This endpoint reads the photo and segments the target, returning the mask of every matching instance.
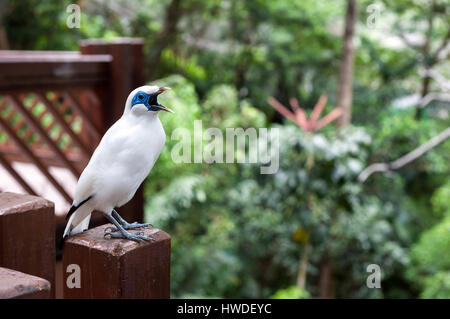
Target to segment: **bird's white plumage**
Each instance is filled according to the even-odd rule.
[[[96,210],[106,213],[110,213],[114,207],[119,207],[127,203],[134,195],[140,185],[152,169],[165,143],[166,136],[162,125],[158,117],[158,112],[148,111],[143,104],[131,106],[131,99],[139,90],[151,94],[159,89],[155,86],[143,86],[131,92],[126,102],[124,113],[120,119],[106,132],[80,177],[76,189],[73,205],[77,206],[90,196],[94,196],[83,204],[71,215],[64,232],[64,236],[83,231],[88,228],[91,211]]]

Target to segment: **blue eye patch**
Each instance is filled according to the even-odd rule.
[[[158,93],[150,94],[148,94],[142,91],[138,91],[133,98],[131,103],[131,107],[132,107],[137,104],[141,104],[145,105],[148,111],[160,111],[165,106],[160,105],[157,100]]]
[[[131,103],[131,107],[132,107],[137,104],[144,104],[149,110],[150,106],[149,103],[150,97],[151,96],[142,91],[138,91],[133,98]]]

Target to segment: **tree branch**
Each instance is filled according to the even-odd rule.
[[[440,46],[438,47],[433,55],[433,59],[437,60],[439,58],[439,54],[446,48],[449,42],[450,38],[450,28],[447,33]]]
[[[421,108],[425,108],[429,103],[435,100],[450,102],[450,94],[442,93],[429,93],[421,99],[419,103],[419,107]]]
[[[450,91],[450,81],[440,74],[432,69],[428,69],[426,70],[422,70],[418,73],[423,77],[427,77],[426,76],[430,77],[434,80],[435,80],[442,90],[446,91]]]
[[[362,183],[366,181],[369,176],[376,172],[389,172],[398,169],[411,162],[438,145],[443,142],[450,137],[450,126],[447,129],[412,151],[396,160],[388,163],[376,163],[369,166],[364,170],[362,171],[358,177],[358,181]]]
[[[407,47],[409,47],[416,50],[421,50],[423,48],[423,44],[416,44],[412,42],[408,39],[406,35],[401,32],[397,32],[396,34],[397,34]]]

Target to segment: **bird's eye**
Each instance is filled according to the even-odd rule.
[[[139,94],[138,97],[139,100],[141,100],[145,97],[141,94]]]

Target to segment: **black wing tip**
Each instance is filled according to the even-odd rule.
[[[91,195],[82,201],[77,205],[72,205],[69,211],[66,215],[65,220],[67,221],[74,212],[80,207],[94,196],[95,195]]]
[[[75,212],[78,207],[79,206],[72,205],[70,209],[66,215],[65,218],[66,222],[67,221],[71,215]]]
[[[58,244],[58,249],[62,251],[63,250],[66,237],[61,237]]]
[[[57,245],[57,249],[60,251],[62,251],[64,247],[65,241],[69,236],[70,235],[65,235],[65,236],[61,234],[61,236],[58,236]]]

